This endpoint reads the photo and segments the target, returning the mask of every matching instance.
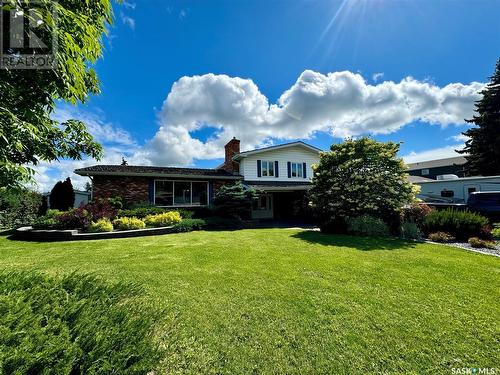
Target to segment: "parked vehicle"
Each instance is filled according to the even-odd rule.
[[[492,219],[500,219],[500,191],[493,192],[475,192],[470,194],[467,203],[467,207],[469,210],[477,212]]]
[[[442,176],[438,176],[438,180],[420,181],[415,182],[422,188],[418,197],[428,203],[437,204],[441,203],[446,205],[452,203],[465,205],[470,195],[476,192],[495,192],[500,191],[500,176],[478,177],[470,177],[460,178],[454,175],[446,175]]]

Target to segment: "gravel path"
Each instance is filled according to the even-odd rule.
[[[455,247],[467,250],[484,254],[489,255],[500,257],[500,244],[498,241],[497,244],[496,249],[480,248],[473,248],[469,243],[463,242],[443,243],[439,243],[427,240],[426,242],[437,244],[446,245]]]

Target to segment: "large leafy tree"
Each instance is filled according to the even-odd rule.
[[[416,189],[408,180],[407,170],[402,159],[398,158],[399,144],[391,142],[383,143],[366,137],[355,140],[349,139],[340,144],[335,144],[330,147],[330,151],[321,153],[319,165],[313,166],[314,173],[310,193],[310,198],[319,215],[323,228],[334,230],[333,226],[337,225],[341,226],[346,218],[368,214],[388,221],[395,216],[402,206],[414,200]]]
[[[37,16],[40,20],[36,31],[38,35],[52,35],[57,44],[55,64],[49,69],[0,69],[0,187],[17,187],[32,180],[34,172],[32,166],[42,161],[53,161],[62,158],[81,159],[85,154],[95,158],[101,158],[102,150],[99,144],[95,142],[83,123],[77,120],[72,120],[59,124],[52,117],[57,101],[66,101],[74,104],[86,101],[90,94],[99,94],[99,83],[92,65],[102,54],[102,37],[112,20],[112,8],[110,0],[60,0],[56,2],[51,0],[39,0],[30,6],[35,8]],[[21,7],[28,0],[3,0],[3,10]]]
[[[466,169],[469,175],[500,175],[500,58],[497,62],[495,72],[485,89],[481,91],[482,97],[475,105],[477,114],[471,119],[465,121],[475,125],[463,134],[469,138],[464,149],[457,152],[464,153],[467,160]]]

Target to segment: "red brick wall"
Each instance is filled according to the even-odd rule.
[[[149,202],[149,178],[145,177],[110,176],[93,176],[93,198],[122,197],[125,201],[139,203]]]
[[[239,163],[232,161],[232,157],[240,152],[240,140],[233,138],[232,140],[228,142],[225,146],[225,160],[224,164],[223,169],[229,172],[232,172],[239,173]]]

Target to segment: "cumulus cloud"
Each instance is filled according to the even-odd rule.
[[[474,102],[480,98],[479,91],[484,87],[483,83],[473,82],[469,84],[453,83],[441,87],[431,83],[408,77],[399,82],[386,81],[370,84],[359,74],[347,71],[324,74],[307,70],[300,75],[295,83],[281,95],[275,103],[271,103],[251,79],[211,74],[183,77],[174,83],[158,114],[158,130],[154,137],[142,145],[138,145],[128,132],[106,121],[101,114],[93,114],[70,107],[61,107],[56,115],[59,120],[74,118],[83,120],[89,126],[89,130],[105,147],[105,157],[102,163],[118,164],[124,154],[131,164],[171,166],[191,165],[196,161],[223,157],[225,143],[234,136],[242,140],[242,150],[269,145],[273,142],[309,138],[320,132],[326,132],[336,137],[355,136],[366,134],[389,134],[410,123],[417,121],[444,126],[464,123],[464,118],[469,118],[473,115]],[[77,162],[71,161],[39,166],[39,171],[50,176],[64,177],[71,174],[73,169],[95,163],[92,159]],[[464,145],[460,144],[445,147],[421,153],[411,153],[405,156],[407,161],[437,158],[455,155],[454,150]],[[207,136],[200,140],[197,135],[201,131],[206,131]],[[54,183],[53,179],[45,183],[44,188]]]
[[[375,82],[377,82],[383,78],[384,74],[383,72],[377,72],[379,73],[374,73],[372,76],[372,80]]]
[[[294,84],[282,94],[276,103],[271,104],[252,80],[222,75],[207,74],[201,76],[183,77],[174,84],[164,103],[159,116],[160,129],[151,141],[144,156],[156,164],[168,165],[177,164],[190,164],[196,159],[210,159],[223,156],[223,144],[233,136],[240,138],[244,149],[260,146],[274,140],[307,139],[320,131],[327,132],[336,137],[355,136],[363,134],[387,134],[396,131],[407,124],[418,121],[445,126],[452,124],[462,124],[473,112],[473,104],[485,84],[476,82],[468,84],[454,83],[442,87],[408,77],[399,82],[387,81],[372,85],[367,83],[361,75],[347,71],[324,74],[307,70],[302,73]],[[191,134],[206,127],[217,129],[203,143]]]

